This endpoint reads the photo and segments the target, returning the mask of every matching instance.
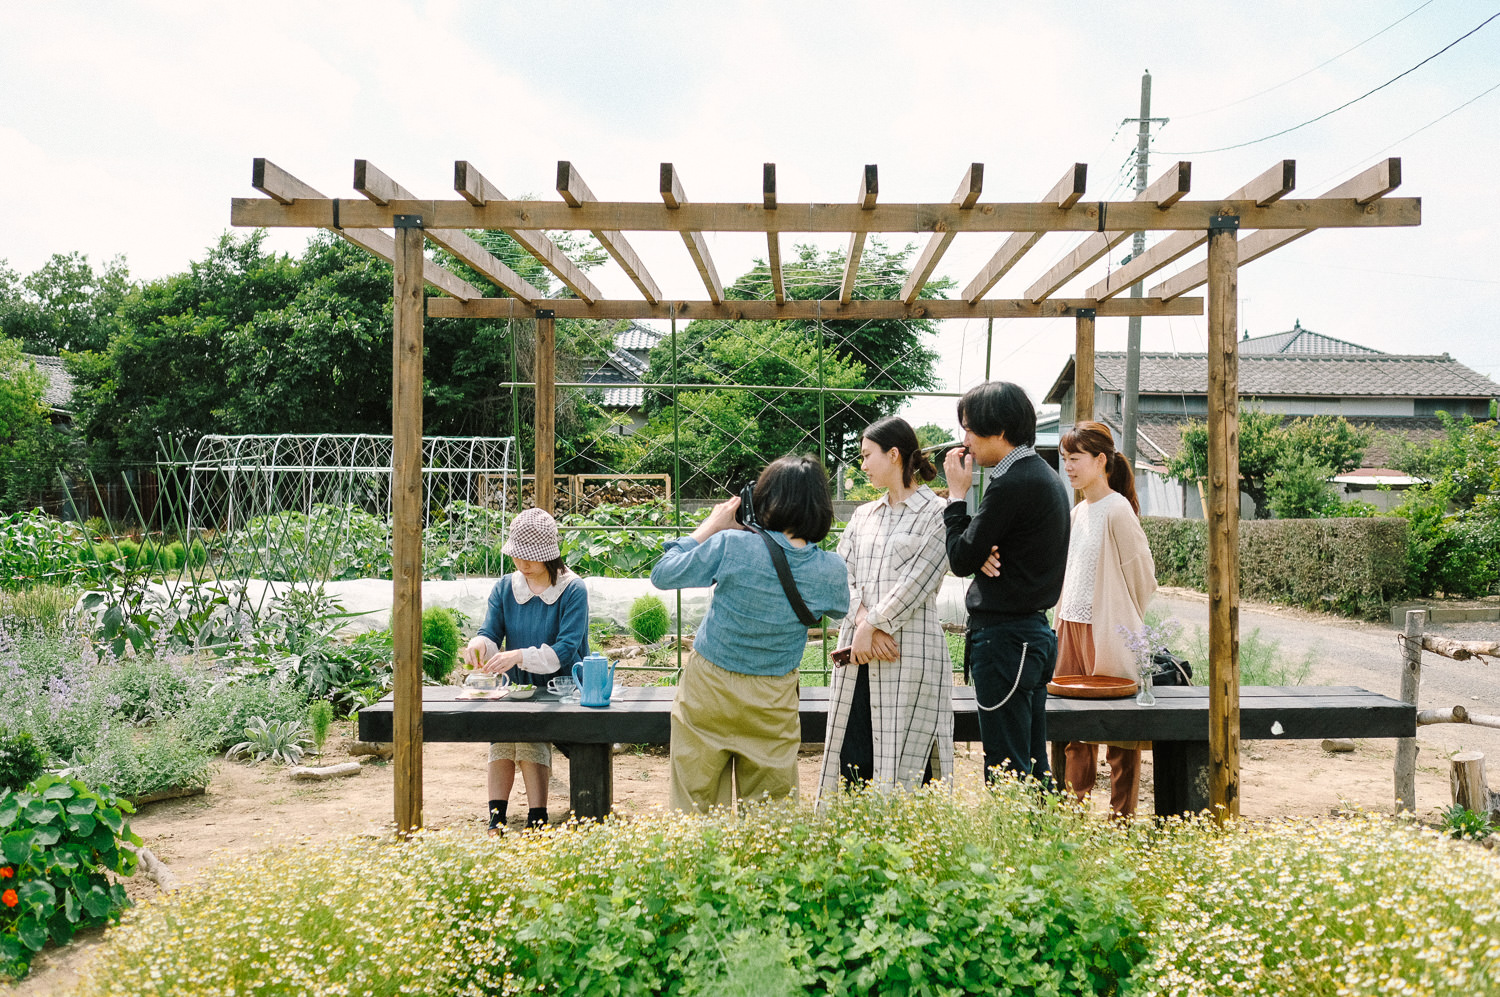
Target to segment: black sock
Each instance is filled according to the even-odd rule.
[[[547,808],[543,807],[533,807],[528,810],[528,814],[526,824],[527,828],[542,826],[546,825],[549,821]]]
[[[508,800],[489,800],[489,825],[491,829],[504,826],[507,819]]]

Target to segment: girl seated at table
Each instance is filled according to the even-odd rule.
[[[512,683],[544,686],[556,674],[570,675],[572,666],[588,653],[588,594],[584,582],[562,562],[557,522],[545,511],[530,507],[516,516],[501,552],[513,558],[517,571],[499,580],[490,594],[484,624],[462,653],[465,665],[493,674],[510,674]],[[505,828],[509,795],[519,766],[529,805],[526,827],[536,827],[548,823],[547,799],[552,747],[544,743],[491,743],[488,770],[489,828],[493,834]]]

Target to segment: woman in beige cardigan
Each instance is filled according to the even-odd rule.
[[[1110,429],[1098,422],[1081,422],[1060,438],[1060,452],[1069,481],[1084,498],[1072,510],[1067,569],[1055,621],[1060,641],[1055,675],[1109,675],[1140,681],[1139,667],[1120,630],[1141,631],[1144,612],[1156,588],[1153,559],[1139,521],[1139,508],[1132,471],[1124,457],[1116,452]],[[1110,744],[1105,752],[1112,776],[1111,809],[1116,816],[1130,816],[1137,810],[1141,754],[1140,745]],[[1082,742],[1067,743],[1064,785],[1085,802],[1094,787],[1097,765],[1097,744]]]

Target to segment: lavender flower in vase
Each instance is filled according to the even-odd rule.
[[[1138,631],[1122,626],[1116,628],[1123,637],[1127,647],[1134,656],[1140,674],[1139,687],[1136,701],[1139,706],[1150,707],[1157,704],[1153,689],[1153,680],[1158,671],[1154,658],[1157,652],[1166,650],[1170,644],[1182,631],[1181,623],[1171,617],[1156,625],[1146,621]]]

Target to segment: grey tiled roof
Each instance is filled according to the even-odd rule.
[[[1262,397],[1291,396],[1323,397],[1490,398],[1500,396],[1500,385],[1445,355],[1436,356],[1372,355],[1247,355],[1238,359],[1240,395]],[[1178,354],[1142,353],[1139,387],[1142,394],[1180,394],[1199,395],[1207,393],[1207,354]],[[1124,391],[1127,355],[1122,352],[1096,353],[1096,383],[1106,390]]]
[[[664,338],[664,334],[650,328],[634,323],[626,329],[615,333],[615,347],[619,350],[643,350],[648,351],[657,345]]]
[[[63,360],[59,357],[41,355],[25,354],[46,378],[48,382],[43,395],[43,402],[52,411],[71,411],[71,398],[73,391],[73,381],[66,369]]]
[[[1238,346],[1240,356],[1275,354],[1286,355],[1325,354],[1344,355],[1382,355],[1380,351],[1303,329],[1298,321],[1291,330],[1266,336],[1242,339]]]

